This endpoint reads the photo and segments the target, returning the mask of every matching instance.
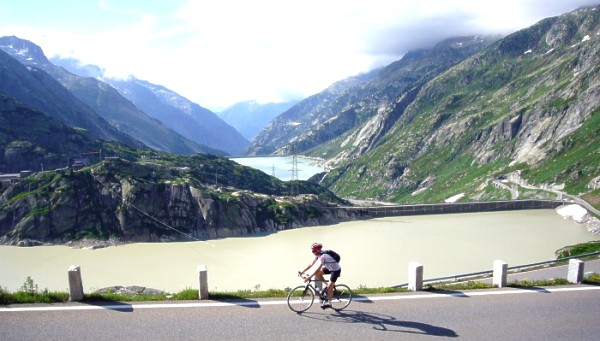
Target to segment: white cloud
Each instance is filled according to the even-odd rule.
[[[560,14],[583,5],[593,4],[592,0],[576,0],[568,2],[560,0],[515,0],[493,1],[467,0],[394,1],[384,0],[358,1],[352,0],[302,1],[257,0],[183,1],[179,8],[157,3],[140,8],[132,7],[128,1],[113,2],[101,0],[96,3],[95,14],[104,14],[102,20],[90,15],[85,30],[69,30],[59,26],[35,26],[32,22],[11,22],[3,27],[0,23],[0,35],[16,35],[40,45],[48,56],[57,55],[72,57],[104,68],[109,75],[124,77],[129,74],[167,87],[202,105],[213,109],[226,107],[237,101],[255,99],[263,102],[283,100],[292,95],[306,96],[316,93],[336,81],[398,59],[410,49],[429,46],[449,36],[482,33],[509,33],[532,24],[545,17]],[[106,18],[115,18],[111,25],[107,25]],[[102,28],[92,31],[92,27],[101,24]]]

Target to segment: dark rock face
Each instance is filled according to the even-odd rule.
[[[0,243],[16,245],[38,245],[42,243],[67,243],[85,238],[102,242],[153,242],[218,238],[274,231],[310,225],[328,224],[354,218],[342,212],[329,209],[333,204],[320,201],[317,195],[304,195],[293,197],[281,197],[244,191],[230,190],[200,186],[195,187],[182,181],[183,169],[152,164],[140,164],[114,160],[100,164],[89,171],[72,172],[68,171],[38,173],[5,190],[0,197]]]

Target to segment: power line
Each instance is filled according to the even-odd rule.
[[[290,170],[291,172],[291,181],[298,180],[298,171],[299,173],[297,156],[298,155],[294,154],[292,156],[292,169]]]
[[[177,229],[165,223],[154,217],[148,213],[140,209],[134,205],[129,203],[125,203],[129,206],[133,208],[143,215],[152,220],[169,229],[177,232],[181,234],[197,241],[201,241],[199,239],[191,235]]]
[[[134,209],[139,213],[168,229],[172,230],[181,234],[196,241],[201,241],[201,240],[172,226],[156,218],[150,214],[139,208],[127,200],[124,200],[125,205]],[[105,188],[108,188],[114,195],[121,196],[119,193],[115,192],[112,188],[108,187]]]
[[[293,195],[299,194],[298,185],[297,186],[298,174],[299,171],[298,166],[298,160],[297,155],[295,151],[295,145],[292,144],[291,149],[292,159],[291,163],[292,163],[291,173],[290,186],[290,195],[295,196]]]

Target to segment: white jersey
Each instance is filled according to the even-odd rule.
[[[331,271],[337,271],[341,269],[341,267],[338,262],[336,262],[334,258],[326,253],[323,253],[319,256],[318,256],[324,268],[326,268]]]

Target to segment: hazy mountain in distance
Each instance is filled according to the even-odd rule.
[[[250,142],[235,129],[211,111],[160,85],[131,77],[125,80],[102,78],[117,89],[121,94],[150,116],[162,122],[183,136],[195,142],[212,148],[221,150],[231,155],[242,155]]]
[[[348,91],[372,79],[377,75],[378,69],[367,73],[350,77],[335,83],[323,91],[303,99],[268,123],[251,142],[247,154],[252,155],[290,155],[292,151],[303,152],[309,148],[303,145],[299,146],[297,143],[304,134],[308,132],[307,141],[318,144],[324,142],[320,138],[316,139],[312,131],[322,125],[322,121],[326,121],[332,117],[336,117],[340,108],[331,104],[333,102],[337,103],[336,99],[348,93],[354,93]],[[339,130],[327,134],[338,136]],[[347,129],[346,125],[337,127],[341,129]]]
[[[279,103],[270,103],[262,104],[255,101],[243,101],[235,104],[216,114],[226,122],[231,125],[247,139],[252,141],[257,135],[270,121],[296,104],[299,101],[291,101]]]
[[[132,77],[124,80],[104,77],[104,70],[97,66],[81,63],[78,59],[57,57],[52,59],[53,62],[76,74],[83,76],[98,78],[110,84],[129,100],[148,115],[160,121],[183,136],[199,144],[234,155],[242,154],[249,143],[234,127],[230,126],[223,120],[209,110],[190,101],[165,87]]]

